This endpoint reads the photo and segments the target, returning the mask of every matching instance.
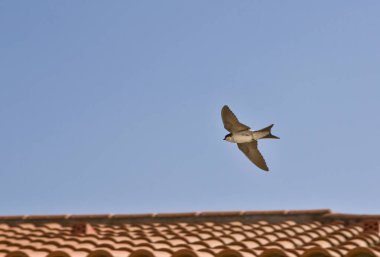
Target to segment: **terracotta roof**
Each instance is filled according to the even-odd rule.
[[[0,216],[0,257],[126,257],[281,257],[321,257],[326,256],[337,257],[342,256],[355,257],[380,256],[380,238],[379,229],[380,215],[353,215],[332,213],[329,209],[324,210],[292,211],[270,211],[175,213],[124,215],[64,215],[42,216]]]

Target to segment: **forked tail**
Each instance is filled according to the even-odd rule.
[[[257,131],[260,132],[268,132],[268,135],[267,135],[261,138],[267,138],[278,139],[280,138],[276,136],[271,134],[271,128],[272,128],[274,124],[271,124],[271,125],[260,130]]]

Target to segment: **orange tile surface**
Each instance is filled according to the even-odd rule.
[[[338,257],[342,256],[355,257],[380,256],[380,215],[332,214],[330,210],[308,210],[306,211],[269,211],[182,213],[115,215],[73,215],[39,216],[0,216],[0,257],[137,257],[293,257],[320,257],[327,256]]]

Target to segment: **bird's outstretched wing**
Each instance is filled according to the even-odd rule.
[[[245,154],[247,158],[257,166],[265,171],[269,171],[269,170],[263,157],[259,151],[257,147],[257,141],[252,141],[252,142],[240,144],[237,144],[239,149]]]
[[[237,118],[227,105],[224,105],[222,109],[221,114],[224,126],[224,128],[228,131],[232,133],[237,132],[248,130],[251,128],[239,122]]]

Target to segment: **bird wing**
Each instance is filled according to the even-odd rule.
[[[248,130],[251,128],[239,122],[237,118],[227,105],[224,105],[222,109],[221,114],[224,126],[224,128],[228,131],[232,133],[237,132]]]
[[[270,171],[269,170],[263,157],[259,151],[257,147],[257,141],[251,141],[253,142],[245,143],[239,143],[237,144],[239,149],[245,154],[247,158],[257,166],[262,169],[266,171]]]

